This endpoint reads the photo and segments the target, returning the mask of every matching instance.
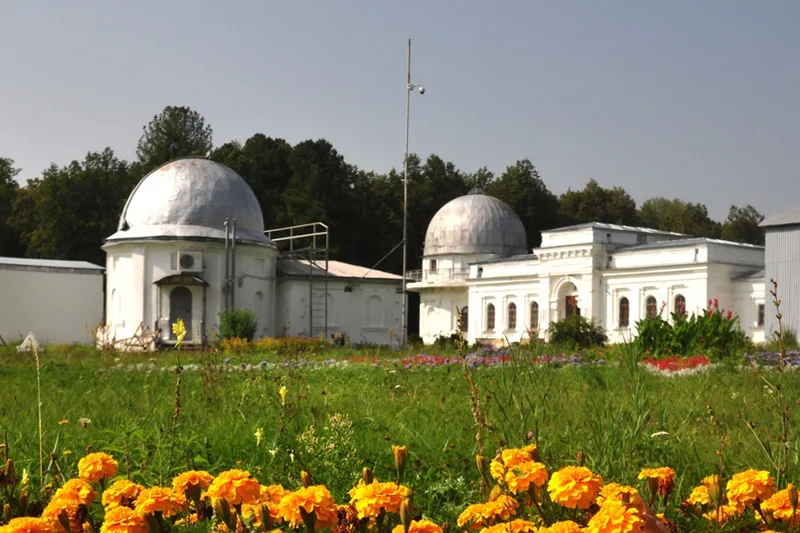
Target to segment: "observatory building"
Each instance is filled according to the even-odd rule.
[[[220,313],[227,309],[250,308],[258,320],[256,337],[291,335],[318,336],[348,335],[351,342],[390,343],[392,330],[399,332],[401,276],[327,260],[327,227],[320,223],[285,229],[288,236],[271,239],[264,230],[263,215],[257,199],[248,184],[229,167],[202,157],[186,157],[166,163],[143,178],[132,191],[120,216],[117,231],[106,239],[106,318],[99,342],[129,349],[175,344],[176,339],[170,328],[180,317],[186,326],[185,344],[206,344],[218,330]],[[315,245],[299,247],[299,240],[310,236]],[[289,243],[289,250],[281,251],[280,243]]]
[[[543,231],[541,247],[527,250],[525,230],[518,216],[509,206],[477,189],[444,205],[433,217],[426,233],[422,269],[412,273],[414,280],[407,288],[420,294],[420,335],[426,344],[455,333],[461,319],[468,342],[526,342],[532,337],[546,338],[549,325],[575,314],[592,319],[607,331],[610,342],[621,342],[635,336],[637,320],[662,313],[669,320],[671,312],[682,309],[691,314],[706,308],[709,299],[717,299],[721,307],[739,314],[741,328],[756,342],[765,339],[765,247],[628,226],[600,223],[589,223]],[[800,217],[794,216],[794,228],[800,227]]]

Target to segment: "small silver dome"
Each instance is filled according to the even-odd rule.
[[[203,157],[187,157],[171,161],[151,172],[140,181],[130,195],[121,215],[116,233],[107,238],[108,242],[147,239],[204,239],[225,240],[224,220],[229,217],[235,219],[237,241],[274,245],[264,234],[263,215],[258,201],[249,185],[235,172],[226,166]]]
[[[432,256],[450,254],[494,254],[504,256],[518,255],[528,253],[526,232],[522,223],[518,216],[510,206],[498,199],[487,195],[481,188],[475,188],[465,195],[452,200],[446,204],[435,214],[427,229],[424,246],[424,256]]]

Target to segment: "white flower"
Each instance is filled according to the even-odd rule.
[[[656,432],[651,435],[651,438],[666,436],[670,435],[669,434],[668,432],[664,431],[658,431],[660,432]]]
[[[259,447],[263,437],[263,428],[260,427],[256,430],[255,435],[257,442],[257,447],[258,445]]]

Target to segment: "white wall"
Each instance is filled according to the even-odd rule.
[[[732,283],[733,303],[733,308],[740,318],[740,325],[752,340],[757,343],[764,342],[766,337],[763,323],[759,324],[759,305],[764,305],[764,320],[769,313],[775,314],[775,308],[771,295],[767,295],[765,279],[751,279],[749,280],[737,280]]]
[[[434,343],[439,335],[448,337],[457,331],[458,321],[458,311],[469,304],[468,297],[468,290],[466,286],[460,288],[440,289],[421,292],[420,297],[420,336],[425,344]],[[474,320],[468,308],[467,336],[469,336]]]
[[[397,292],[402,286],[402,280],[355,279],[328,279],[327,288],[327,325],[328,340],[335,333],[346,334],[352,343],[395,344],[402,338],[401,301],[402,295]],[[309,280],[304,278],[278,277],[275,313],[277,335],[309,336]],[[312,312],[323,305],[324,285],[321,280],[314,283],[315,300],[322,303],[314,306]],[[351,284],[353,288],[351,292],[345,292],[345,287]],[[321,332],[314,330],[311,336],[317,336]],[[312,322],[322,324],[322,320],[314,320],[312,315]]]
[[[208,282],[205,295],[205,320],[204,322],[203,286],[188,286],[192,294],[192,320],[190,325],[193,341],[199,342],[203,331],[209,340],[219,327],[219,313],[225,308],[222,288],[225,275],[224,242],[165,242],[119,243],[107,247],[107,334],[109,338],[118,340],[131,338],[142,323],[152,331],[161,327],[163,338],[168,338],[170,329],[169,293],[174,287],[165,285],[160,288],[152,282],[166,276],[179,273],[174,268],[174,254],[179,251],[198,251],[203,253],[203,269],[197,275]],[[277,251],[271,247],[236,244],[236,259],[235,308],[250,308],[255,312],[258,320],[257,338],[275,334],[274,296],[275,292],[275,266]],[[261,293],[264,298],[256,298],[256,293]]]
[[[103,321],[103,278],[101,270],[91,273],[25,270],[10,270],[0,269],[0,293],[2,297],[0,308],[0,334],[8,343],[21,341],[31,331],[40,344],[92,343],[92,328]]]

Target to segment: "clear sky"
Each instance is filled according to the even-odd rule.
[[[552,192],[581,187],[592,177],[605,187],[622,185],[638,202],[658,195],[705,203],[714,218],[725,219],[730,204],[751,204],[766,214],[800,202],[797,159],[800,148],[800,2],[793,0],[492,1],[488,0],[189,1],[3,0],[0,7],[0,156],[14,158],[24,180],[36,176],[52,162],[62,165],[110,145],[122,158],[133,159],[142,127],[166,105],[188,105],[200,112],[213,128],[215,146],[259,132],[291,141],[325,137],[354,165],[380,172],[401,167],[404,148],[404,93],[407,38],[412,38],[412,81],[426,86],[425,95],[412,94],[411,150],[424,157],[434,152],[467,172],[485,166],[497,173],[524,156],[532,160]]]

